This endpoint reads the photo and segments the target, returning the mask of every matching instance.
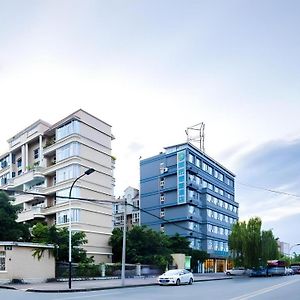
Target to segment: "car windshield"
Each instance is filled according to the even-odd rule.
[[[169,275],[167,276],[172,275],[176,275],[180,273],[181,272],[183,271],[181,270],[170,270],[166,272],[165,271],[164,275]]]

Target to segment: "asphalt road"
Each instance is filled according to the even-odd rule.
[[[263,300],[300,300],[300,275],[295,276],[263,278],[259,278],[237,277],[231,280],[212,281],[195,283],[191,286],[149,286],[145,287],[117,289],[88,292],[64,293],[56,293],[52,294],[42,293],[33,293],[21,291],[9,290],[0,289],[0,299],[3,300],[57,300],[98,300],[119,300],[117,299],[128,300],[142,299],[149,300],[183,300],[191,299],[212,300],[216,299],[227,300],[244,300],[248,299]]]

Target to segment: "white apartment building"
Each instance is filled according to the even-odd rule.
[[[110,262],[112,254],[108,242],[112,229],[112,209],[111,202],[99,204],[97,200],[113,201],[114,180],[113,173],[115,159],[111,156],[111,142],[113,138],[111,131],[111,126],[88,113],[80,109],[52,126],[45,121],[39,120],[23,130],[8,140],[10,151],[0,156],[0,188],[41,193],[45,195],[15,194],[15,204],[21,204],[23,208],[18,217],[18,222],[30,222],[34,220],[41,220],[51,224],[55,224],[59,227],[68,225],[69,211],[69,199],[59,197],[68,197],[71,186],[74,180],[90,168],[95,168],[95,172],[78,180],[72,190],[72,197],[94,199],[94,201],[72,199],[71,204],[71,211],[72,231],[84,231],[89,242],[83,246],[89,256],[94,256],[95,262]]]
[[[124,222],[124,202],[126,198],[126,200],[128,204],[126,209],[127,223],[126,223],[128,228],[132,228],[132,226],[136,225],[140,225],[140,209],[139,211],[140,205],[139,190],[130,186],[125,189],[122,199],[117,199],[115,204],[114,205],[114,214],[113,218],[114,222],[114,228],[123,228]]]

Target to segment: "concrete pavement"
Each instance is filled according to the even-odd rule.
[[[122,284],[121,279],[108,279],[102,278],[91,280],[79,280],[72,281],[72,287],[71,291],[68,287],[68,281],[60,282],[37,283],[17,284],[12,284],[0,285],[0,288],[7,288],[21,290],[31,292],[40,292],[57,293],[74,292],[91,291],[117,288],[136,287],[148,286],[157,284],[157,277],[138,277],[134,278],[126,278],[124,287]],[[229,279],[233,278],[222,273],[207,273],[205,274],[194,274],[194,281],[196,282],[216,280],[222,280]]]

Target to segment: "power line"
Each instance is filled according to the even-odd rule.
[[[132,206],[132,207],[149,215],[156,218],[156,219],[164,221],[165,223],[172,224],[172,225],[181,229],[186,230],[192,233],[200,234],[205,236],[209,236],[184,226],[178,224],[173,221],[163,218],[151,213],[148,211],[127,202],[126,201],[126,205]],[[107,200],[103,200],[87,198],[76,197],[60,196],[56,196],[54,197],[63,199],[80,200],[87,201],[103,204],[99,206],[115,204],[117,202],[115,201]],[[9,189],[11,190],[0,189],[0,191],[8,193],[10,195],[13,193],[18,193],[32,195],[42,196],[46,197],[50,195],[48,195],[43,193],[33,192],[24,191]],[[189,219],[187,220],[181,220],[184,221],[189,221]]]
[[[281,191],[279,191],[263,187],[254,186],[254,185],[247,184],[237,181],[235,182],[241,185],[256,189],[264,190],[270,192],[278,194],[300,198],[300,195],[289,193]]]
[[[93,202],[102,203],[107,203],[114,204],[115,202],[116,201],[108,200],[103,200],[88,198],[77,197],[59,196],[55,196],[55,198],[67,199],[76,200],[80,200]],[[9,190],[4,189],[0,189],[0,191],[4,192],[11,196],[12,196],[13,193],[22,194],[34,195],[38,196],[42,196],[46,197],[50,195],[48,195],[43,193],[33,192],[24,191],[11,189]]]
[[[138,209],[138,210],[143,212],[160,220],[162,220],[166,223],[172,224],[174,226],[191,232],[199,234],[206,236],[209,236],[207,235],[194,230],[187,227],[182,226],[175,223],[173,222],[175,221],[171,221],[164,218],[162,218],[143,209],[139,207],[135,206],[132,204],[126,202],[126,204]],[[182,220],[185,221],[190,221],[188,220]]]

